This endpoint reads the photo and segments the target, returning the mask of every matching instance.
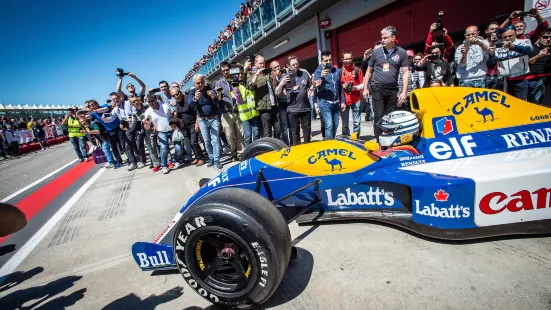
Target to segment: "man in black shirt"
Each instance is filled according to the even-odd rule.
[[[308,91],[313,89],[310,76],[306,70],[299,69],[299,62],[296,56],[289,56],[286,61],[288,74],[284,76],[276,88],[276,95],[280,96],[283,92],[284,87],[287,97],[287,112],[289,119],[292,135],[292,145],[297,145],[301,144],[300,135],[300,128],[302,127],[304,143],[309,143],[311,136],[311,127],[310,104],[308,96]]]
[[[425,71],[425,82],[423,87],[449,86],[454,87],[453,76],[451,70],[450,65],[447,61],[443,59],[442,53],[440,48],[438,45],[430,46],[429,55],[425,56],[421,61],[414,65],[414,70],[419,71]]]
[[[551,27],[542,32],[538,41],[533,47],[533,51],[529,55],[530,71],[526,79],[528,82],[528,101],[537,104],[544,104],[544,96],[550,81],[549,76],[551,72],[551,54],[550,50],[551,46]]]
[[[202,151],[199,145],[197,132],[195,130],[195,125],[197,117],[196,111],[191,108],[184,95],[178,88],[171,88],[171,96],[176,99],[176,108],[175,115],[178,120],[178,129],[181,131],[185,138],[184,144],[187,155],[191,157],[192,151],[195,155],[195,159],[190,163],[193,165],[201,166],[205,164],[205,159]]]
[[[372,92],[372,98],[374,114],[374,132],[377,140],[381,133],[381,129],[376,124],[381,120],[383,116],[395,111],[397,107],[401,107],[406,100],[409,80],[409,64],[406,50],[396,45],[396,28],[392,26],[387,26],[381,32],[381,40],[383,47],[373,51],[368,63],[368,67],[364,81],[363,96],[368,100],[370,92]],[[402,70],[402,92],[398,94],[398,77]],[[369,88],[371,82],[371,90]]]
[[[49,148],[47,149],[51,149],[51,148],[48,142],[45,137],[44,126],[41,119],[39,119],[35,122],[33,122],[33,126],[32,127],[34,136],[38,141],[41,147],[42,152],[45,149],[43,143]]]

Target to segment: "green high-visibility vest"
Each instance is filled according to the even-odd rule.
[[[247,121],[259,115],[259,113],[256,109],[256,105],[254,97],[254,92],[248,89],[244,85],[239,85],[239,92],[243,101],[243,103],[237,105],[239,113],[240,119],[242,121]],[[233,90],[231,91],[231,95],[235,100],[235,96]]]
[[[68,118],[68,124],[67,122],[69,137],[81,137],[85,136],[85,134],[80,132],[81,128],[81,125],[78,119],[71,117]]]

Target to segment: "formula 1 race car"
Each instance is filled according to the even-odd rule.
[[[168,225],[152,243],[136,242],[132,249],[134,259],[142,270],[150,270],[178,268],[185,281],[200,295],[216,304],[231,308],[246,308],[261,304],[268,300],[276,290],[293,255],[291,237],[287,224],[296,220],[300,225],[339,220],[367,220],[388,223],[434,239],[463,240],[505,235],[550,233],[551,226],[551,108],[529,103],[499,91],[486,89],[440,87],[415,90],[410,97],[411,112],[397,111],[385,116],[378,125],[382,131],[378,144],[341,136],[336,139],[288,147],[278,139],[264,138],[253,142],[245,151],[243,161],[205,183],[187,202]]]

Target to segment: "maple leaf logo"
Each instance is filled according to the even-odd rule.
[[[435,194],[434,192],[434,196],[436,200],[436,201],[443,202],[448,200],[449,194],[445,192],[446,191],[439,189]]]

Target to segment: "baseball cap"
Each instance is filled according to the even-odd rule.
[[[414,55],[414,51],[412,50],[407,50],[407,56],[410,57],[410,56],[413,57]]]
[[[148,93],[147,96],[147,101],[153,101],[155,98],[156,100],[156,98],[155,94],[151,93]]]

